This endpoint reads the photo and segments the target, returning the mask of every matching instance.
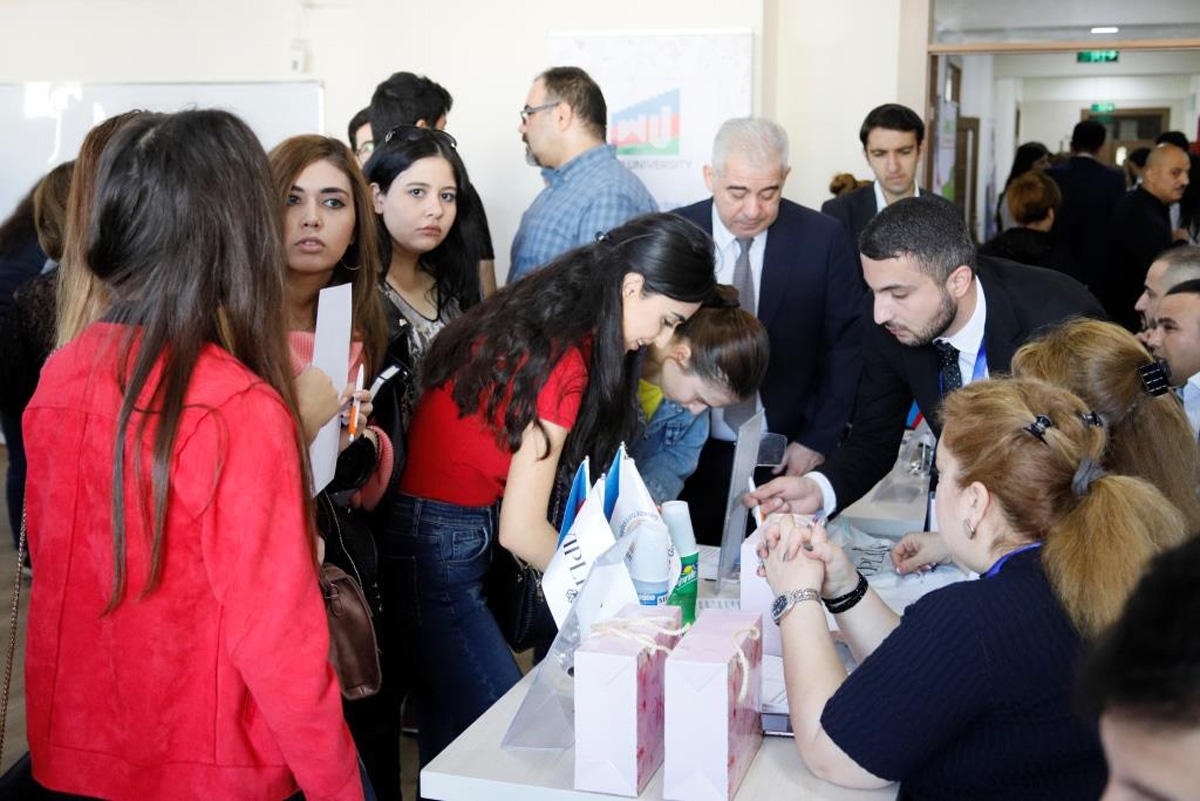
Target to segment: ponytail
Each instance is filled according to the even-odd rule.
[[[982,483],[996,499],[1008,524],[1021,542],[1043,541],[1041,558],[1048,580],[1073,624],[1084,637],[1092,638],[1115,621],[1152,555],[1185,541],[1184,517],[1158,489],[1144,479],[1104,473],[1099,467],[1108,440],[1102,419],[1077,397],[1061,387],[1031,379],[1000,379],[973,383],[950,394],[944,402],[942,444],[959,461],[959,484]]]
[[[1155,554],[1185,540],[1183,516],[1152,485],[1143,479],[1109,474],[1092,481],[1076,504],[1046,532],[1041,559],[1051,585],[1077,629],[1087,638],[1094,638],[1117,620],[1125,602]]]
[[[718,285],[713,300],[698,311],[677,329],[676,340],[685,339],[689,346],[688,370],[704,380],[725,387],[738,401],[750,398],[756,393],[765,376],[768,367],[770,344],[765,328],[756,316],[740,308],[737,290],[730,285]]]

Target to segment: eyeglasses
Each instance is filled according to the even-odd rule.
[[[555,107],[562,101],[557,99],[556,101],[546,103],[535,107],[525,106],[519,111],[520,117],[523,123],[527,123],[530,116],[542,111]]]
[[[363,158],[369,156],[374,150],[374,141],[368,140],[361,143],[355,152],[356,156]]]
[[[386,135],[383,141],[385,145],[389,143],[394,139],[405,142],[415,142],[425,138],[432,138],[456,150],[457,143],[454,137],[444,131],[428,127],[408,125],[402,125],[391,129]]]

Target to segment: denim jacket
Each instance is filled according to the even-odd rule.
[[[709,411],[694,416],[686,408],[664,398],[647,424],[639,408],[639,415],[644,425],[643,431],[629,449],[630,456],[635,460],[637,468],[656,504],[677,498],[685,481],[696,469],[701,451],[709,433]]]

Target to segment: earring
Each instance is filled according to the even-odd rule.
[[[971,525],[969,520],[963,519],[963,528],[967,539],[973,539],[977,530]]]

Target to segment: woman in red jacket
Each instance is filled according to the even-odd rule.
[[[250,128],[226,112],[192,111],[172,115],[144,114],[127,124],[104,149],[85,246],[86,262],[106,286],[112,302],[109,312],[50,358],[23,420],[29,443],[28,532],[39,575],[31,594],[26,666],[27,727],[35,779],[56,791],[115,799],[282,799],[300,789],[311,799],[363,799],[363,787],[328,656],[328,632],[316,574],[314,539],[308,522],[305,458],[297,428],[283,319],[283,268],[276,198],[265,155]]]

